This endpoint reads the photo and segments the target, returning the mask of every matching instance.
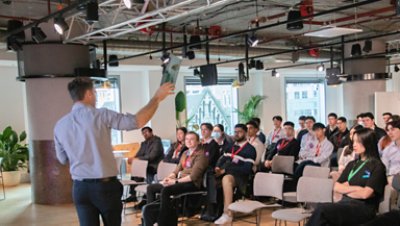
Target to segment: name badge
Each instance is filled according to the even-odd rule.
[[[367,170],[363,173],[365,174],[361,177],[365,179],[371,178],[370,177],[370,173],[371,175],[370,171]]]
[[[233,158],[232,161],[233,163],[237,164],[239,161],[239,159],[237,158]]]

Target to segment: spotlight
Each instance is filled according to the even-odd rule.
[[[256,67],[256,61],[253,59],[251,59],[248,66],[250,70],[251,69]]]
[[[151,54],[149,56],[150,61],[151,60],[153,59],[153,58]]]
[[[360,56],[362,55],[361,46],[361,45],[357,43],[358,44],[353,44],[351,48],[351,56]]]
[[[191,49],[201,49],[202,47],[201,43],[198,42],[201,42],[201,37],[198,35],[193,35],[190,37],[189,44],[190,42],[189,47]],[[196,44],[197,43],[199,44]]]
[[[20,42],[13,36],[11,36],[7,38],[7,48],[8,50],[17,51],[22,50],[22,46]]]
[[[194,76],[200,76],[200,72],[198,68],[195,68],[193,72]]]
[[[370,40],[365,40],[364,46],[363,49],[364,52],[369,53],[372,49],[372,41]]]
[[[275,70],[277,69],[273,69],[271,73],[272,77],[276,77],[279,78],[280,77],[280,73]]]
[[[116,55],[110,55],[109,58],[109,66],[112,67],[118,67],[119,65],[118,56]]]
[[[255,35],[252,35],[252,36],[248,38],[247,43],[248,41],[249,46],[254,47],[258,45],[259,41]]]
[[[23,27],[23,22],[18,20],[8,20],[7,25],[7,32],[9,33],[14,31],[15,30],[19,29]],[[19,42],[24,42],[25,40],[25,32],[23,31],[21,31],[17,33],[12,35],[13,39],[14,39]]]
[[[47,38],[46,34],[44,33],[40,27],[36,26],[37,27],[32,27],[31,30],[31,35],[33,40],[37,43],[39,43],[43,41]]]
[[[193,51],[188,51],[187,50],[186,55],[189,60],[191,60],[195,59],[195,52]]]
[[[238,65],[238,73],[239,81],[242,82],[246,82],[248,80],[244,69],[244,65],[241,61]]]
[[[321,64],[317,66],[317,71],[321,72],[325,71],[325,67],[323,63],[321,63]]]
[[[164,52],[162,56],[161,55],[161,60],[163,64],[165,64],[169,63],[170,59],[170,54],[168,52]]]
[[[258,70],[263,70],[264,69],[264,65],[262,61],[261,60],[257,60],[255,63],[255,69]]]
[[[397,72],[399,72],[400,70],[399,66],[396,64],[394,67],[394,71]]]
[[[87,23],[92,24],[95,22],[98,22],[99,18],[98,10],[98,6],[97,1],[92,1],[88,3],[86,9],[86,19]]]
[[[68,24],[66,23],[64,18],[61,16],[54,18],[54,27],[58,34],[63,35],[65,31],[67,31],[69,28]]]
[[[300,11],[296,10],[291,10],[288,12],[288,16],[287,21],[289,21],[287,24],[287,30],[301,30],[303,27],[303,21],[299,19],[303,18],[301,16],[301,15]],[[296,22],[290,22],[291,21],[295,21],[296,19]],[[300,21],[297,21],[298,20]]]
[[[126,8],[131,9],[132,5],[132,4],[131,0],[123,0],[123,2]]]

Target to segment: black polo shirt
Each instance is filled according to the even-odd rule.
[[[348,181],[348,177],[351,171],[355,171],[364,163],[360,160],[355,160],[349,163],[344,170],[337,182],[342,183],[348,182],[352,186],[359,186],[364,187],[368,186],[374,190],[374,195],[368,199],[362,200],[365,204],[373,206],[374,208],[378,208],[380,202],[383,197],[384,193],[384,189],[387,182],[385,167],[382,162],[376,159],[370,159],[365,165],[361,167],[359,171],[356,172],[352,178]],[[344,199],[345,198],[350,198],[345,195]]]

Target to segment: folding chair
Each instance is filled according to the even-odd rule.
[[[253,195],[259,197],[263,196],[268,197],[273,197],[282,200],[283,196],[283,191],[284,175],[282,174],[263,173],[259,172],[255,176],[253,184]],[[251,213],[256,212],[256,226],[260,225],[261,219],[261,208],[276,208],[282,206],[278,204],[265,204],[258,201],[252,200],[244,200],[242,201],[237,201],[229,205],[228,209],[233,212],[237,212],[247,214]]]
[[[3,195],[1,196],[3,196],[0,200],[5,200],[6,196],[5,191],[4,179],[3,175],[2,164],[3,159],[4,158],[0,157],[0,176],[2,187],[2,191]]]
[[[178,164],[163,162],[165,161],[161,161],[158,165],[157,170],[157,176],[154,182],[157,183],[158,183],[168,176],[176,169],[177,165]],[[143,184],[141,185],[137,185],[139,186],[135,187],[135,191],[139,192],[146,195],[148,184]]]
[[[147,174],[146,172],[147,172],[148,161],[146,160],[133,159],[131,166],[131,177],[137,177],[146,178]],[[141,182],[137,182],[133,180],[120,180],[121,183],[124,187],[125,192],[124,196],[125,198],[128,197],[130,190],[130,186],[133,185],[137,185],[146,184],[146,182],[145,181]],[[127,203],[125,201],[123,206],[124,212],[125,215],[126,205]]]
[[[331,203],[333,196],[333,183],[332,179],[324,178],[300,177],[297,188],[297,202],[302,203]],[[300,226],[300,224],[303,220],[303,226],[305,221],[305,220],[311,216],[311,212],[303,208],[290,208],[288,209],[283,209],[277,210],[272,213],[272,216],[275,220],[275,226],[278,222],[284,221],[286,225],[287,221],[296,223]]]
[[[271,171],[273,173],[282,173],[286,175],[293,175],[294,160],[295,160],[294,156],[287,156],[277,155],[273,157]]]
[[[391,211],[391,201],[392,189],[391,185],[386,185],[384,191],[384,196],[382,201],[380,202],[378,210],[378,214],[383,214]]]

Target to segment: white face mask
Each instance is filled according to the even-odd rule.
[[[212,136],[214,139],[218,139],[221,138],[221,133],[219,132],[212,132]]]

